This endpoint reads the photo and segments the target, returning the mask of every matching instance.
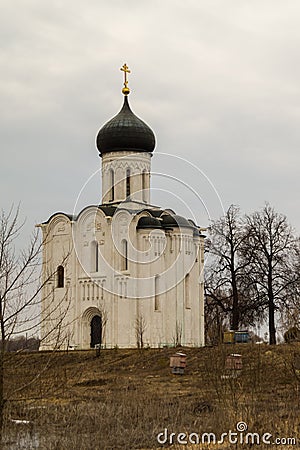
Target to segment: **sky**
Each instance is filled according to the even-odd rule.
[[[83,1],[0,0],[0,78],[1,126],[0,207],[7,211],[11,204],[20,204],[21,216],[26,218],[26,230],[31,231],[35,224],[45,221],[55,212],[79,212],[82,207],[101,202],[100,160],[95,145],[95,138],[100,127],[120,110],[123,100],[121,90],[124,77],[119,68],[126,62],[131,70],[129,77],[130,103],[133,111],[151,126],[156,136],[157,145],[152,160],[152,203],[192,218],[204,228],[232,204],[240,205],[242,212],[250,213],[261,208],[267,200],[278,212],[285,214],[298,233],[300,226],[299,191],[300,143],[300,2],[296,0],[163,0],[87,0]]]

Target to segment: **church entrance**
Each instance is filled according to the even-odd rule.
[[[100,316],[98,315],[96,315],[92,318],[90,328],[91,326],[91,338],[90,347],[94,349],[95,345],[100,344],[101,346],[102,334],[102,321]]]

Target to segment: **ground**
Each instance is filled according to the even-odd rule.
[[[248,432],[238,433],[239,444],[230,443],[227,435],[223,444],[179,445],[178,440],[196,440],[195,432],[201,439],[203,433],[215,433],[218,440],[223,433],[230,431],[236,432],[237,422],[246,422],[249,432],[259,434],[260,446],[256,442],[251,448],[273,448],[262,442],[262,434],[269,433],[273,436],[269,440],[277,444],[275,448],[298,448],[300,440],[299,428],[300,420],[300,374],[297,370],[296,355],[300,354],[300,344],[273,346],[244,344],[233,346],[206,347],[197,349],[179,348],[188,355],[185,375],[173,375],[170,370],[169,359],[175,349],[103,350],[98,358],[94,350],[86,351],[51,352],[7,354],[5,366],[5,384],[6,402],[4,433],[6,442],[1,448],[13,450],[32,448],[66,450],[70,449],[81,450],[149,449],[166,448],[176,449],[209,448],[223,449],[250,448],[243,440]],[[241,371],[225,370],[225,359],[231,353],[242,354],[243,367]],[[297,445],[286,445],[289,438],[297,439]],[[162,432],[160,444],[156,436]],[[177,436],[184,432],[188,437]],[[21,424],[15,421],[29,421]]]

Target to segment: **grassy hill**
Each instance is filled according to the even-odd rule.
[[[4,427],[6,443],[4,449],[34,448],[66,450],[111,449],[153,449],[165,447],[175,449],[203,448],[229,449],[250,447],[245,442],[247,432],[237,432],[236,424],[242,421],[247,424],[248,432],[259,434],[260,446],[255,439],[251,448],[268,449],[273,447],[262,442],[262,434],[267,433],[273,436],[268,440],[277,444],[276,448],[298,448],[300,441],[299,429],[300,419],[300,373],[295,366],[295,355],[300,354],[300,347],[296,345],[273,346],[245,344],[241,345],[193,349],[181,348],[187,355],[187,368],[184,375],[171,375],[169,360],[175,349],[111,350],[102,350],[100,357],[96,357],[95,351],[72,351],[68,352],[8,354],[5,363],[5,393],[7,398]],[[198,436],[201,444],[202,433],[215,433],[217,439],[230,430],[238,433],[230,438],[240,440],[237,444],[228,441],[229,437],[224,437],[224,443],[197,445],[179,445],[178,440],[195,442]],[[242,371],[225,370],[225,358],[232,352],[242,354],[243,366]],[[297,445],[287,445],[289,438],[297,439]],[[156,438],[159,433],[163,433],[160,438],[161,445]],[[259,438],[248,436],[249,440]],[[17,421],[29,421],[24,424]]]

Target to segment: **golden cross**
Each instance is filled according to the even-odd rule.
[[[124,85],[123,92],[125,95],[130,92],[128,86],[127,74],[131,72],[128,67],[126,63],[124,63],[124,65],[119,69],[124,72]]]

